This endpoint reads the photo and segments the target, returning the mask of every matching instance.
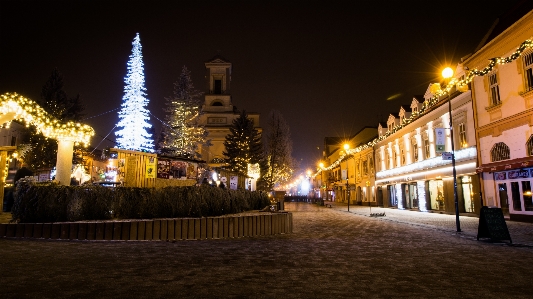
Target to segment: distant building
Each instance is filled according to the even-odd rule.
[[[232,100],[230,87],[232,71],[232,64],[227,60],[219,55],[217,55],[205,63],[206,73],[206,88],[202,110],[203,114],[200,119],[200,123],[205,126],[209,134],[207,138],[211,140],[211,146],[200,148],[201,159],[207,162],[208,166],[215,167],[222,166],[224,157],[223,152],[225,150],[224,145],[225,138],[230,132],[233,120],[239,117],[239,110],[233,105]],[[259,122],[260,114],[251,112],[245,109],[249,118],[253,120],[254,125],[259,132],[262,132]]]

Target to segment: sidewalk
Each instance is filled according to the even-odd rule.
[[[385,213],[385,216],[375,218],[385,221],[389,221],[403,223],[435,229],[456,234],[456,222],[455,215],[405,210],[400,210],[392,208],[371,207],[367,206],[350,205],[350,213],[366,216],[370,217],[370,213]],[[508,228],[512,241],[513,245],[533,246],[533,223],[526,223],[506,220],[506,224]],[[461,230],[460,234],[477,241],[477,236],[479,221],[479,217],[467,216],[460,216],[459,221]],[[333,209],[347,212],[348,208],[347,203],[338,202],[324,201],[324,202],[331,205]]]

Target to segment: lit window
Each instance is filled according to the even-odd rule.
[[[426,135],[426,138],[424,138],[424,146],[425,158],[428,159],[430,158],[430,144],[429,140]]]
[[[501,142],[497,143],[492,147],[491,152],[491,161],[493,162],[505,160],[510,159],[510,149],[505,143]]]
[[[500,104],[500,98],[498,82],[496,73],[489,75],[489,88],[490,92],[491,106],[495,106],[499,104]]]
[[[415,138],[413,138],[412,141],[412,146],[413,158],[413,162],[417,162],[418,160],[418,146],[417,142]]]
[[[527,92],[533,90],[533,52],[530,53],[525,55],[523,59],[524,63],[524,67],[525,85],[525,92]]]
[[[533,135],[531,135],[527,141],[526,145],[528,153],[528,156],[533,156]]]
[[[461,148],[465,148],[469,145],[467,144],[466,131],[466,126],[464,123],[460,123],[459,126],[459,136],[460,144]]]

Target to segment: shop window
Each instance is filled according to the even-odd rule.
[[[518,182],[511,182],[511,190],[513,206],[513,210],[517,211],[521,211],[522,210],[521,205],[520,195],[519,184]]]
[[[528,156],[533,156],[533,135],[531,135],[527,141],[526,145],[528,154]]]
[[[527,92],[533,90],[533,52],[532,52],[523,56],[524,66],[525,88],[524,92]]]
[[[490,92],[491,106],[496,106],[500,104],[500,98],[498,82],[497,75],[498,74],[494,73],[490,75],[489,76],[489,88]]]
[[[529,181],[522,181],[522,191],[524,203],[524,207],[526,211],[533,211],[532,194],[531,186],[531,182]]]
[[[459,129],[459,135],[460,147],[462,148],[466,148],[468,145],[466,135],[466,127],[465,123],[460,123],[458,127]]]
[[[510,159],[510,150],[508,146],[504,143],[503,142],[499,142],[494,145],[491,150],[491,161],[493,162],[505,160]]]

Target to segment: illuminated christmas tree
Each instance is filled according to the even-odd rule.
[[[116,126],[121,129],[115,133],[117,136],[117,147],[122,149],[153,152],[153,142],[152,135],[146,130],[152,127],[148,122],[149,118],[149,111],[145,108],[149,101],[146,97],[146,93],[144,73],[144,65],[142,57],[142,48],[138,32],[133,41],[132,54],[128,57],[130,58],[127,65],[128,72],[125,78],[125,83],[123,101],[119,115],[119,121]]]
[[[227,135],[224,143],[225,149],[223,153],[225,157],[225,161],[229,166],[230,170],[238,173],[242,175],[247,175],[248,169],[248,164],[260,163],[263,159],[263,148],[261,140],[261,134],[255,129],[253,120],[249,119],[246,111],[242,111],[239,117],[233,120],[232,125],[230,128],[230,134]]]
[[[206,138],[208,133],[199,121],[200,113],[200,97],[201,93],[194,89],[189,70],[184,66],[177,82],[174,83],[174,96],[166,98],[166,106],[164,110],[166,112],[165,121],[166,122],[162,129],[159,145],[160,152],[163,154],[191,158],[199,158],[198,147],[201,145],[209,146],[209,142]]]

